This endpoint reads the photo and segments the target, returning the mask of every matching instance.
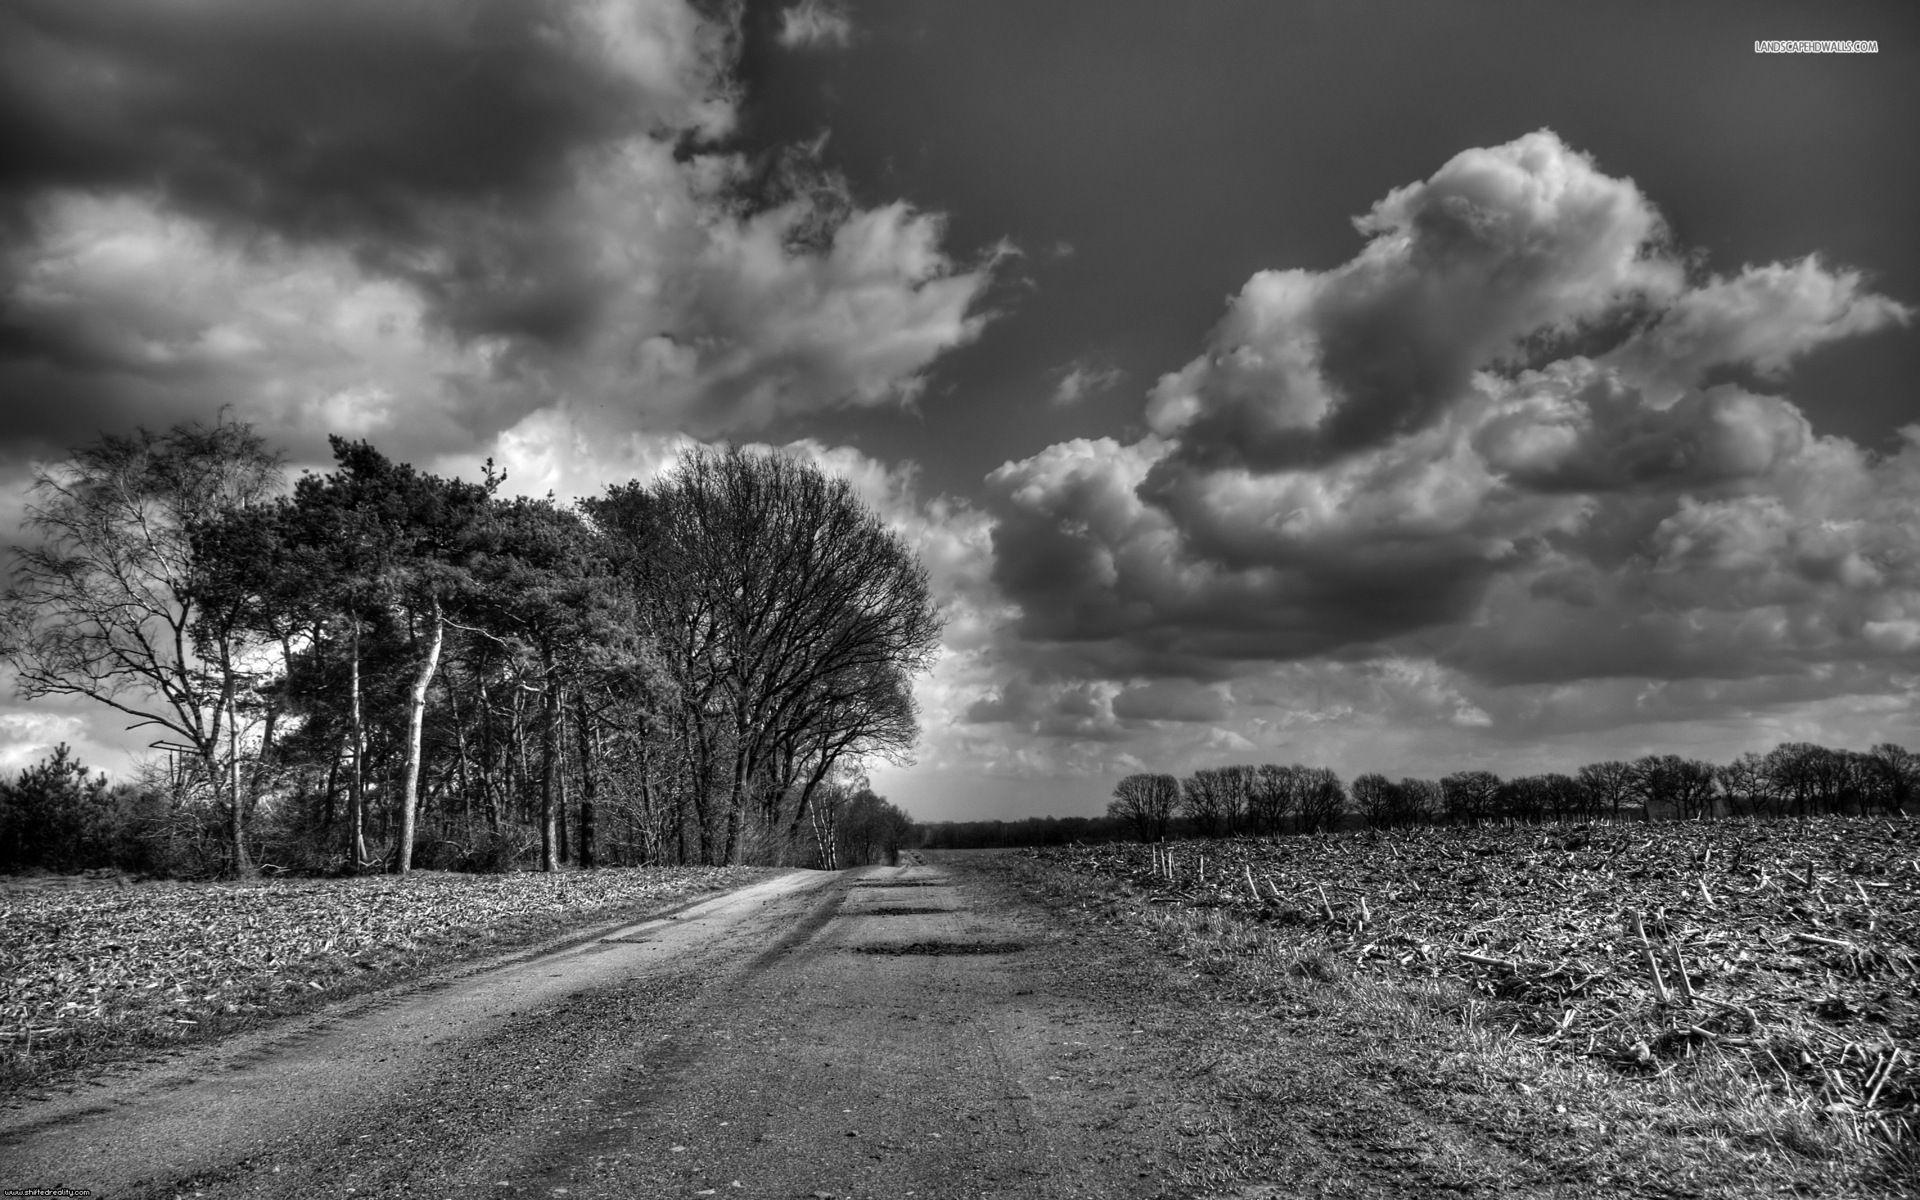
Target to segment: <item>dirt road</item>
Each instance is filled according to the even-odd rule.
[[[1125,997],[996,877],[952,864],[835,873],[794,873],[558,949],[494,964],[132,1069],[0,1116],[0,1188],[87,1188],[96,1196],[378,1196],[1095,1197],[1156,1196],[1165,1181],[1174,1104],[1145,1038],[1127,1021]]]

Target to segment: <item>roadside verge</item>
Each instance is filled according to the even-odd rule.
[[[247,885],[152,883],[124,887],[12,889],[0,900],[0,956],[10,967],[0,978],[0,1102],[11,1103],[116,1063],[213,1040],[353,997],[401,987],[458,964],[491,965],[504,954],[544,953],[784,872],[763,868],[615,868],[598,871],[469,876],[424,871],[401,877],[261,882]]]
[[[1091,942],[1132,947],[1132,985],[1143,1008],[1157,1015],[1149,1030],[1185,1065],[1172,1082],[1185,1118],[1176,1137],[1178,1194],[1249,1200],[1296,1195],[1412,1197],[1441,1193],[1526,1196],[1898,1196],[1914,1194],[1905,1162],[1838,1136],[1811,1115],[1765,1107],[1752,1096],[1666,1078],[1629,1078],[1598,1064],[1557,1059],[1493,1020],[1486,1001],[1445,980],[1390,980],[1365,976],[1335,955],[1293,945],[1230,910],[1163,906],[1124,882],[1074,875],[1017,852],[996,863],[1068,932]]]

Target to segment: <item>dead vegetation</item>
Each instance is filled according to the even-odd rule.
[[[1920,826],[1896,819],[1833,818],[1805,821],[1426,829],[1345,835],[1035,851],[1040,863],[1124,899],[1116,911],[1163,932],[1198,967],[1249,988],[1245,1002],[1329,988],[1385,1024],[1427,1011],[1457,1022],[1479,1065],[1525,1095],[1556,1095],[1565,1120],[1607,1133],[1610,1155],[1633,1138],[1652,1139],[1636,1154],[1659,1161],[1659,1137],[1720,1146],[1744,1167],[1721,1166],[1734,1195],[1746,1169],[1788,1181],[1812,1171],[1826,1190],[1852,1179],[1871,1190],[1915,1172],[1920,1096]]]
[[[609,921],[740,883],[751,871],[715,868],[631,869],[479,877],[418,873],[402,877],[291,881],[235,886],[165,883],[81,887],[60,879],[11,884],[0,898],[0,1048],[0,1087],[21,1084],[129,1046],[149,1046],[196,1037],[408,976],[429,965],[478,954],[593,921]]]

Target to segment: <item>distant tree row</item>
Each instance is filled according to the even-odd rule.
[[[1460,771],[1440,779],[1406,778],[1395,781],[1377,773],[1361,774],[1346,788],[1331,770],[1294,765],[1232,766],[1198,770],[1184,779],[1162,774],[1134,774],[1119,781],[1106,811],[1142,841],[1160,840],[1176,830],[1207,836],[1326,830],[1352,820],[1376,829],[1435,823],[1537,822],[1553,820],[1692,818],[1905,812],[1920,788],[1920,756],[1888,742],[1863,753],[1804,743],[1786,743],[1766,754],[1748,753],[1723,766],[1670,754],[1588,764],[1572,775],[1555,773],[1503,779],[1486,770]]]
[[[1128,824],[1110,817],[1067,817],[1037,816],[1012,820],[997,819],[987,820],[930,822],[918,826],[918,845],[928,849],[994,849],[1035,846],[1058,846],[1076,843],[1089,844],[1125,840],[1135,832]]]
[[[883,802],[863,791],[862,762],[905,755],[918,732],[910,681],[936,651],[941,623],[916,556],[840,480],[782,455],[696,449],[657,482],[621,484],[578,506],[502,496],[491,464],[479,482],[440,478],[388,459],[370,444],[334,439],[335,468],[282,485],[278,457],[247,425],[224,421],[104,439],[39,474],[15,580],[6,597],[0,647],[25,697],[82,696],[112,708],[152,735],[165,765],[152,772],[172,811],[220,818],[219,869],[246,874],[260,861],[307,870],[509,865],[531,854],[539,864],[820,861],[884,852],[889,835],[850,846],[838,822]]]

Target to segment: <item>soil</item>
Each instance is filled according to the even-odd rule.
[[[830,874],[795,872],[569,946],[442,974],[429,982],[59,1088],[0,1117],[0,1186],[90,1189],[95,1196],[470,1196],[483,1195],[816,1197],[1149,1197],[1167,1193],[1178,1111],[1169,1062],[1136,1019],[1119,946],[1090,946],[1063,931],[998,872],[959,862]]]
[[[1433,1033],[1458,1022],[1418,1022],[1406,1030],[1303,977],[1278,991],[1191,957],[1096,895],[1011,856],[950,854],[893,868],[787,873],[637,924],[577,932],[567,943],[437,973],[424,982],[47,1090],[42,1098],[0,1113],[0,1188],[88,1188],[95,1197],[725,1197],[830,1200],[1021,1198],[1268,1200],[1301,1196],[1725,1196],[1860,1193],[1816,1186],[1820,1163],[1763,1179],[1686,1167],[1687,1147],[1727,1141],[1718,1130],[1628,1136],[1532,1095],[1539,1081],[1496,1079],[1482,1057]]]

